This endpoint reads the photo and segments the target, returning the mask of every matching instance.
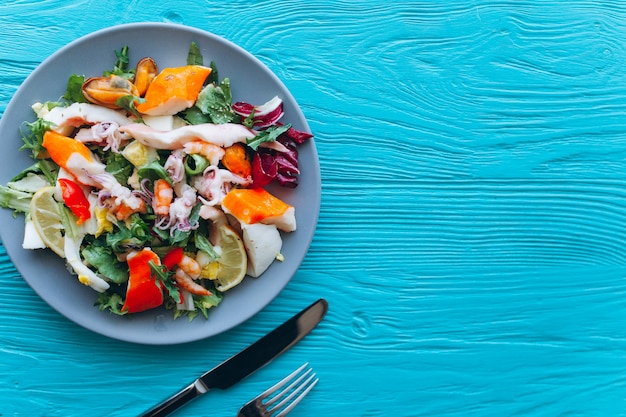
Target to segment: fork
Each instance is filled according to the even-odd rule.
[[[310,367],[305,371],[309,364],[305,363],[283,379],[241,407],[236,417],[282,417],[287,415],[310,391],[317,383],[319,379]],[[275,392],[287,384],[288,386],[277,393]]]

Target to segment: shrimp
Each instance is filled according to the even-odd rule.
[[[199,154],[203,156],[208,159],[211,165],[218,165],[220,161],[224,155],[225,151],[220,147],[216,145],[202,141],[198,140],[193,140],[195,141],[188,142],[183,145],[183,150],[188,154]]]
[[[194,294],[204,296],[209,296],[213,294],[207,289],[193,280],[190,275],[185,272],[182,268],[178,268],[175,273],[174,278],[177,284],[182,288]]]
[[[200,275],[201,271],[201,268],[199,264],[195,259],[188,255],[183,254],[182,259],[177,263],[178,269],[183,271],[193,279],[197,279]]]
[[[174,278],[177,284],[183,289],[191,293],[198,295],[207,296],[212,294],[209,290],[194,281],[194,280],[199,278],[201,273],[201,268],[198,262],[192,257],[183,253],[181,259],[176,264],[177,268],[174,274]]]
[[[186,183],[175,185],[174,190],[177,196],[171,203],[169,209],[169,215],[161,217],[155,226],[163,230],[170,229],[170,233],[174,233],[174,230],[187,231],[196,229],[199,225],[198,221],[190,221],[190,214],[196,202],[197,198],[195,189]]]
[[[115,216],[117,220],[125,220],[129,218],[132,214],[137,213],[146,213],[146,203],[142,200],[137,200],[140,202],[135,206],[131,206],[124,201],[119,204],[112,205],[111,211]]]
[[[166,180],[162,179],[157,179],[154,184],[154,192],[153,207],[154,211],[157,215],[166,216],[169,214],[170,206],[173,199],[173,188]]]

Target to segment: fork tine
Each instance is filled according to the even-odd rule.
[[[310,364],[307,362],[265,391],[242,406],[238,413],[238,417],[269,417],[274,415],[276,417],[284,417],[306,396],[317,383],[318,379],[312,368],[306,369]]]
[[[312,368],[305,370],[309,364],[307,362],[270,388],[263,393],[259,397],[264,399],[270,398],[264,402],[263,407],[266,410],[265,415],[270,416],[277,412],[276,417],[284,417],[305,397],[316,384],[318,380],[313,372]]]
[[[301,391],[302,391],[293,401],[278,414],[277,413],[276,417],[284,417],[309,393],[319,380],[318,378],[312,379],[316,376],[313,373],[298,389],[293,392],[286,398],[278,404],[275,408],[279,408],[286,404],[292,398]],[[301,390],[304,389],[304,391]]]
[[[283,389],[272,398],[265,403],[268,407],[278,400],[284,395],[292,390],[295,386],[299,384],[302,379],[312,372],[312,369],[308,369],[308,370],[297,378],[292,382],[287,387]],[[290,374],[286,379],[280,382],[286,383],[289,381],[290,377],[294,377],[298,372]],[[298,370],[302,370],[301,366]],[[287,397],[287,399],[291,397]]]
[[[258,398],[262,399],[266,398],[282,387],[292,379],[296,375],[300,372],[307,366],[308,366],[308,362],[302,365],[297,369],[277,383],[259,395]],[[273,400],[271,400],[266,403],[270,405]]]

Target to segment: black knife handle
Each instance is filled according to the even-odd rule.
[[[194,399],[200,395],[208,391],[208,390],[201,381],[196,381],[172,396],[141,415],[141,417],[162,417],[168,415],[175,410]]]

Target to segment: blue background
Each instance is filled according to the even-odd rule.
[[[182,345],[159,347],[125,343],[99,336],[70,322],[48,307],[24,282],[0,247],[0,416],[134,416],[193,380],[198,374],[247,346],[300,308],[323,296],[331,303],[327,317],[311,335],[267,367],[227,391],[213,391],[177,413],[181,416],[234,416],[239,406],[304,361],[312,363],[321,381],[292,416],[626,416],[626,188],[626,2],[580,0],[542,2],[518,0],[426,1],[246,1],[58,0],[36,1],[3,0],[0,6],[0,112],[4,110],[19,85],[38,64],[57,49],[83,35],[115,24],[145,21],[180,23],[216,33],[256,55],[285,83],[300,104],[315,136],[322,172],[322,202],[318,228],[309,253],[287,288],[265,309],[246,323],[214,338]]]

